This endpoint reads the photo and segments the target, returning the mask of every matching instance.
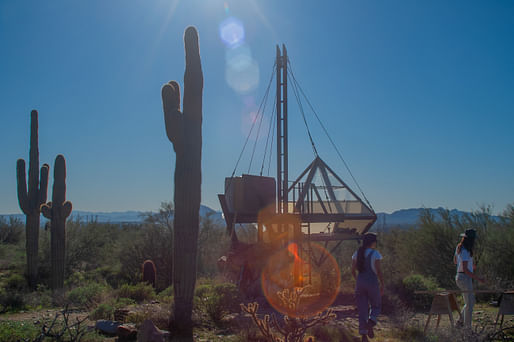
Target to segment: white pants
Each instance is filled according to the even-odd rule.
[[[464,326],[471,328],[473,307],[475,303],[475,297],[473,292],[469,292],[467,293],[463,293],[463,297],[465,305],[462,309],[461,313],[461,317],[463,317],[464,321]],[[456,278],[455,276],[456,283],[459,288],[464,291],[472,291],[473,289],[472,278],[467,275],[463,273],[457,273]]]

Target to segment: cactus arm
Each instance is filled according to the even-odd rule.
[[[203,75],[199,50],[199,46],[198,33],[194,27],[188,27],[185,32],[184,36],[186,64],[184,78],[184,97],[183,112],[188,114],[192,120],[198,121],[202,122],[202,102],[203,80]]]
[[[40,173],[40,177],[39,198],[39,206],[40,206],[46,202],[47,198],[48,176],[49,178],[49,165],[45,163],[41,168]]]
[[[49,219],[50,221],[52,218],[52,202],[48,202],[50,203],[42,204],[40,208],[41,212],[45,218]]]
[[[67,202],[64,202],[62,207],[62,211],[61,213],[63,218],[66,218],[71,214],[72,210],[72,203],[69,201],[65,201]]]
[[[29,156],[28,187],[28,197],[30,205],[30,210],[36,210],[37,214],[40,206],[39,199],[39,163],[38,135],[38,112],[35,110],[31,110],[31,128],[30,139]]]
[[[183,116],[180,110],[180,87],[178,83],[174,81],[170,81],[169,83],[164,85],[162,89],[162,94],[163,108],[166,131],[168,138],[173,144],[175,151],[177,151],[181,149],[183,127]]]
[[[30,211],[29,208],[29,203],[27,191],[26,176],[25,165],[25,161],[22,159],[18,159],[16,168],[17,172],[17,186],[18,198],[19,204],[21,209],[24,214],[28,215]]]
[[[54,180],[52,196],[52,201],[59,207],[65,202],[66,184],[65,179],[66,181],[66,167],[65,160],[63,155],[58,155],[55,160],[54,167]]]

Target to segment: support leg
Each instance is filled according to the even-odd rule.
[[[431,317],[431,313],[430,312],[424,329],[424,335],[426,335],[427,328],[428,328]]]

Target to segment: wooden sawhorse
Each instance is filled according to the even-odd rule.
[[[498,313],[496,318],[495,325],[497,324],[501,314],[500,329],[501,331],[504,319],[505,314],[506,315],[514,315],[514,291],[508,291],[503,293],[502,293],[501,297],[500,302]]]
[[[437,319],[436,330],[437,330],[439,325],[442,314],[448,314],[452,328],[454,327],[454,320],[452,312],[454,310],[458,311],[460,317],[460,310],[456,300],[455,294],[448,292],[441,292],[435,294],[432,302],[429,314],[424,330],[425,335],[429,325],[432,315],[437,315]]]

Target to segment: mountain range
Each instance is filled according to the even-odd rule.
[[[150,212],[136,211],[108,212],[97,212],[74,210],[71,216],[72,220],[88,221],[92,220],[103,223],[138,223],[143,221]],[[410,209],[402,209],[389,213],[377,213],[377,220],[372,229],[386,229],[396,227],[408,227],[416,225],[419,221],[420,216],[424,208],[412,208]],[[203,216],[210,214],[215,221],[224,222],[222,213],[201,204],[200,215]],[[10,216],[24,221],[26,217],[22,214],[5,214],[0,216],[6,219]],[[432,212],[435,218],[440,218],[439,211],[444,208],[429,208],[428,210]],[[470,213],[454,209],[450,210],[452,215],[462,216]],[[41,215],[42,222],[47,221]]]

